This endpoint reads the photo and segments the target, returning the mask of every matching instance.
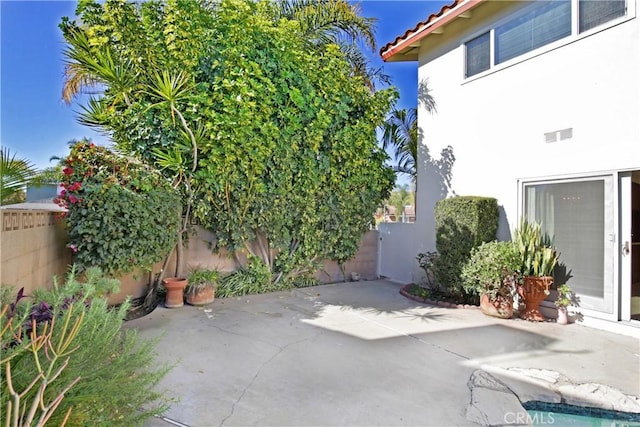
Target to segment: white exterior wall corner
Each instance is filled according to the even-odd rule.
[[[426,247],[435,247],[433,205],[444,196],[433,179],[434,171],[432,162],[426,161],[425,152],[436,158],[444,147],[452,146],[455,159],[452,170],[451,188],[448,194],[489,196],[497,198],[504,211],[498,238],[507,239],[517,222],[519,180],[554,176],[592,174],[596,172],[640,168],[640,20],[634,18],[560,45],[551,50],[541,49],[540,54],[515,59],[507,66],[472,79],[464,79],[464,42],[486,30],[505,13],[495,10],[497,1],[493,4],[487,13],[476,13],[475,18],[459,20],[464,26],[446,28],[444,34],[428,37],[421,45],[418,74],[419,82],[427,78],[437,105],[437,114],[430,115],[419,105],[418,122],[423,136],[419,150],[417,223],[420,227],[418,239],[427,239]],[[574,136],[570,139],[551,143],[545,143],[544,133],[572,127]],[[490,12],[496,17],[492,20],[486,15]],[[637,11],[637,3],[629,9]]]

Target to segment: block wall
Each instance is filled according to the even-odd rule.
[[[72,258],[72,253],[70,249],[66,248],[67,238],[63,222],[57,218],[55,212],[38,210],[2,210],[2,228],[0,236],[0,282],[2,286],[11,285],[17,289],[24,287],[27,294],[39,287],[52,287],[53,276],[63,277]]]

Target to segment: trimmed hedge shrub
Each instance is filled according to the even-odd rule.
[[[436,239],[436,246],[439,256],[434,265],[434,271],[437,283],[452,295],[467,300],[467,294],[462,286],[461,273],[463,267],[470,257],[471,250],[485,242],[495,240],[498,227],[499,215],[497,200],[489,197],[467,196],[457,196],[457,197],[440,200],[435,207]]]

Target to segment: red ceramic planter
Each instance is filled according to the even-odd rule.
[[[184,306],[184,290],[187,284],[187,279],[183,278],[166,278],[162,281],[164,285],[167,290],[165,305],[168,308],[178,308]]]
[[[536,276],[524,276],[523,284],[519,289],[519,293],[523,298],[525,303],[525,307],[524,311],[520,313],[520,317],[526,320],[535,321],[544,321],[545,319],[539,310],[540,303],[547,297],[549,288],[553,283],[553,277],[549,276],[538,277]]]

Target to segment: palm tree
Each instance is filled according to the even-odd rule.
[[[382,137],[383,149],[391,149],[395,160],[397,163],[394,168],[396,172],[406,174],[410,176],[414,187],[414,199],[417,199],[417,170],[419,137],[417,121],[417,108],[411,108],[409,109],[393,110],[382,128],[383,132]],[[430,93],[426,80],[419,83],[419,102],[427,112],[432,113],[436,111],[436,104],[434,99]]]
[[[11,155],[10,150],[5,147],[0,151],[0,203],[2,205],[20,202],[24,200],[24,188],[36,174],[36,170],[31,162],[28,160],[16,158],[16,154]]]
[[[395,169],[397,173],[403,173],[409,175],[412,179],[412,183],[416,186],[417,172],[418,150],[419,136],[417,122],[417,108],[399,110],[395,109],[391,112],[389,117],[382,127],[383,133],[382,137],[383,149],[391,149],[396,163]],[[435,100],[431,94],[427,79],[423,79],[418,86],[418,100],[419,104],[427,113],[432,113],[436,112],[436,104]]]
[[[409,175],[415,185],[417,174],[417,154],[418,142],[417,119],[417,111],[415,107],[409,109],[393,110],[387,120],[383,125],[383,133],[382,137],[383,149],[391,149],[397,164],[394,169],[399,173],[403,173]]]
[[[275,19],[285,18],[299,22],[301,38],[307,42],[310,47],[322,49],[329,44],[337,44],[340,48],[351,65],[355,75],[363,77],[368,85],[373,89],[375,80],[389,85],[389,76],[382,73],[382,69],[373,69],[370,65],[370,61],[362,50],[361,46],[374,52],[376,47],[375,42],[375,29],[376,19],[362,17],[359,5],[350,3],[344,0],[280,0],[275,5],[276,14]]]
[[[409,190],[407,185],[401,185],[403,186],[398,186],[392,191],[390,196],[388,202],[391,206],[394,206],[395,210],[396,222],[404,222],[404,211],[406,206],[413,204],[413,199],[412,194]]]

